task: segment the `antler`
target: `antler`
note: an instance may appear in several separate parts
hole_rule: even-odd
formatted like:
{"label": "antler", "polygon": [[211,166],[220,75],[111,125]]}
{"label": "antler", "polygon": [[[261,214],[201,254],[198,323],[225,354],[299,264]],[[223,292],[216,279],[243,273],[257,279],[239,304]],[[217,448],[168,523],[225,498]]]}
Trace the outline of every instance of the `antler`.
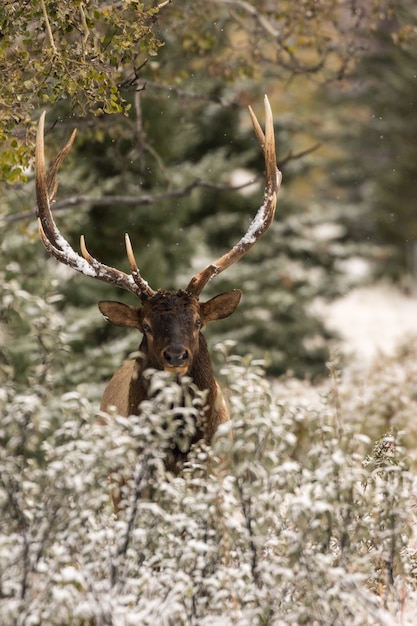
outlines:
{"label": "antler", "polygon": [[198,296],[210,279],[219,274],[243,257],[246,253],[267,230],[273,221],[277,199],[277,193],[281,185],[282,175],[278,169],[276,163],[275,145],[272,112],[268,98],[265,95],[265,136],[251,107],[249,105],[249,111],[256,135],[263,150],[265,158],[266,174],[266,181],[263,204],[258,210],[246,233],[234,247],[216,261],[208,265],[191,279],[187,287],[187,291]]}
{"label": "antler", "polygon": [[[82,256],[75,251],[61,234],[56,225],[51,212],[51,206],[58,188],[57,174],[62,163],[71,148],[76,134],[75,129],[68,142],[56,157],[47,176],[46,174],[44,152],[44,127],[45,113],[43,113],[39,121],[36,143],[36,157],[35,161],[38,226],[41,239],[47,251],[61,262],[86,275],[120,287],[129,291],[141,298],[148,298],[156,293],[141,276],[134,255],[129,236],[125,235],[126,250],[131,269],[131,275],[102,263],[93,257],[86,248],[84,236],[79,239]],[[219,274],[243,257],[246,253],[267,230],[273,221],[277,199],[277,193],[281,184],[282,176],[276,165],[275,145],[272,113],[268,98],[265,95],[265,135],[253,111],[249,106],[249,111],[257,138],[264,152],[266,171],[266,180],[263,205],[259,208],[246,233],[232,249],[191,278],[186,290],[197,297],[211,278]]]}
{"label": "antler", "polygon": [[126,250],[131,269],[131,276],[113,267],[105,265],[90,255],[86,247],[84,236],[81,236],[80,243],[82,256],[75,251],[61,234],[56,225],[51,212],[51,204],[54,199],[58,188],[57,173],[63,161],[70,150],[76,134],[76,130],[74,130],[68,142],[56,157],[46,177],[44,150],[44,131],[45,111],[39,121],[36,141],[35,164],[38,226],[41,239],[47,251],[61,262],[86,275],[128,290],[141,298],[148,298],[156,293],[140,275],[134,255],[128,234],[125,235]]}

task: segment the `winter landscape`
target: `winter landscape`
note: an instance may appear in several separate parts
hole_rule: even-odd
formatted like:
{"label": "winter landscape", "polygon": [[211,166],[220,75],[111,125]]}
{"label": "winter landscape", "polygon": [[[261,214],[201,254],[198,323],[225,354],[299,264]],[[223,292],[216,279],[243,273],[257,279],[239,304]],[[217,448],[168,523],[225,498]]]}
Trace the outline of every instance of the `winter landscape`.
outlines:
{"label": "winter landscape", "polygon": [[[291,2],[276,0],[60,1],[5,2],[0,7],[0,107],[0,588],[0,626],[414,626],[417,622],[417,272],[416,164],[417,16],[415,2],[326,0]],[[177,293],[194,307],[186,320],[196,353],[202,328],[225,404],[205,368],[211,396],[189,363],[193,350],[156,351],[166,365],[132,371],[148,393],[130,412],[99,408],[105,386],[125,359],[138,358],[139,342],[150,353],[159,340],[150,303],[159,289]],[[202,436],[209,407],[224,417],[227,405],[231,420],[222,420],[209,445]],[[120,384],[121,398],[130,408],[134,401]],[[183,460],[179,468],[171,464],[174,451]]]}

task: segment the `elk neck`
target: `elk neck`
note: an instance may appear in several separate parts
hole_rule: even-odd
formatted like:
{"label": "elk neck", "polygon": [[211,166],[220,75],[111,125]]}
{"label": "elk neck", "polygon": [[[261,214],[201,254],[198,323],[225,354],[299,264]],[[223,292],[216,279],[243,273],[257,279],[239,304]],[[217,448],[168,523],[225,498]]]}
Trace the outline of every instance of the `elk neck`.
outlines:
{"label": "elk neck", "polygon": [[[199,390],[208,392],[207,403],[209,407],[213,406],[217,391],[217,384],[210,358],[206,339],[200,331],[199,336],[199,348],[194,355],[193,360],[186,374],[191,378],[193,382]],[[132,377],[129,392],[129,405],[132,413],[136,413],[138,406],[142,400],[147,399],[147,390],[148,384],[146,379],[142,375],[145,370],[149,368],[160,369],[157,364],[153,362],[147,350],[147,346],[146,337],[143,337],[142,341],[139,347],[140,355],[136,360],[135,367],[135,373]]]}

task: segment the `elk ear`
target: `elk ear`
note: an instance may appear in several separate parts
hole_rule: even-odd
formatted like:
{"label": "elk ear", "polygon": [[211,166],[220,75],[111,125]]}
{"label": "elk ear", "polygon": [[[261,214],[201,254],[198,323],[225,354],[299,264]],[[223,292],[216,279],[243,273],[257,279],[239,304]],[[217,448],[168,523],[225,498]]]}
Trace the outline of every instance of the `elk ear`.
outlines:
{"label": "elk ear", "polygon": [[240,301],[242,295],[241,291],[236,289],[218,295],[206,302],[200,304],[200,308],[202,315],[204,324],[217,320],[226,318],[234,312]]}
{"label": "elk ear", "polygon": [[98,304],[98,308],[106,320],[117,326],[126,327],[131,327],[139,329],[140,311],[140,307],[135,307],[114,301],[100,301]]}

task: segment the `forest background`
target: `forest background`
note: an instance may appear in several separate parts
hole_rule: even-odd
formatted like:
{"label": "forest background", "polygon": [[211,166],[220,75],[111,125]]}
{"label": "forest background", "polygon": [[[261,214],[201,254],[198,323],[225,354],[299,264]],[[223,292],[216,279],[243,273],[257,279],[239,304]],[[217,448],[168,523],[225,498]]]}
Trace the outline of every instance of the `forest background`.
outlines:
{"label": "forest background", "polygon": [[[47,152],[51,159],[77,126],[78,138],[61,174],[61,184],[55,209],[60,227],[75,247],[82,232],[94,256],[121,269],[126,265],[122,236],[129,231],[144,276],[154,287],[175,288],[182,285],[194,268],[231,246],[246,228],[262,195],[262,159],[252,133],[246,107],[250,103],[261,115],[263,94],[268,93],[273,104],[280,167],[285,175],[277,216],[270,232],[245,260],[211,285],[212,293],[241,285],[246,295],[236,315],[216,330],[215,341],[233,336],[239,352],[267,359],[269,373],[281,374],[289,370],[300,376],[324,374],[331,331],[312,313],[312,302],[346,293],[352,285],[386,275],[411,289],[415,270],[414,170],[415,120],[415,16],[412,4],[325,2],[247,4],[226,2],[167,4],[158,9],[130,3],[100,5],[67,2],[57,8],[54,3],[6,3],[2,11],[1,63],[3,76],[0,121],[3,229],[7,234],[2,243],[4,282],[17,278],[40,295],[49,292],[48,283],[55,275],[68,328],[78,328],[78,333],[70,333],[71,352],[84,362],[82,378],[101,379],[95,347],[126,335],[124,331],[106,326],[97,313],[96,301],[114,296],[109,288],[79,276],[67,274],[47,260],[38,240],[34,216],[33,149],[36,120],[41,110],[47,109]],[[18,376],[25,376],[24,350],[11,340],[3,355]],[[7,306],[2,325],[21,337],[18,307]],[[87,366],[93,356],[94,371]],[[126,296],[114,289],[117,299]]]}
{"label": "forest background", "polygon": [[[207,333],[211,346],[223,341],[216,368],[223,368],[226,351],[263,362],[267,374],[253,374],[260,388],[279,377],[280,406],[295,394],[303,407],[312,397],[308,381],[338,383],[330,392],[333,419],[331,431],[349,460],[351,452],[338,438],[339,403],[344,392],[351,403],[346,412],[370,438],[365,455],[392,429],[408,435],[415,404],[413,345],[369,383],[366,407],[349,392],[359,381],[342,391],[331,352],[338,339],[317,311],[317,303],[330,301],[355,287],[388,279],[412,297],[417,273],[416,167],[417,9],[413,0],[301,0],[190,0],[141,3],[129,0],[119,2],[27,0],[17,3],[6,0],[0,8],[0,166],[1,284],[0,335],[3,466],[1,503],[11,514],[8,530],[22,550],[15,555],[15,587],[0,577],[0,600],[6,598],[9,623],[18,623],[19,605],[8,601],[17,597],[34,613],[39,591],[29,588],[29,570],[38,572],[44,542],[28,567],[28,528],[41,532],[30,505],[32,489],[41,489],[33,464],[45,469],[47,445],[60,449],[63,424],[95,410],[105,382],[139,342],[137,335],[107,325],[95,305],[102,298],[131,302],[131,296],[70,271],[47,256],[40,243],[35,216],[34,147],[37,120],[44,109],[47,113],[46,154],[50,162],[76,127],[77,139],[63,166],[54,210],[59,227],[76,249],[82,232],[93,255],[107,264],[126,270],[124,232],[130,235],[142,273],[154,288],[182,288],[196,269],[231,247],[246,229],[262,199],[263,161],[246,109],[250,104],[263,122],[262,97],[267,92],[274,114],[278,164],[284,175],[275,220],[267,234],[243,260],[207,287],[207,298],[230,288],[242,288],[245,297],[235,314]],[[373,575],[371,591],[382,597],[385,610],[399,563],[408,576],[415,565],[409,547],[405,566],[402,515],[409,492],[405,490],[392,505],[402,512],[394,535],[403,539],[383,559],[389,573]],[[310,414],[297,407],[298,426],[292,425],[300,449],[280,453],[298,461],[308,438]],[[374,454],[404,469],[402,487],[413,459],[386,441]],[[314,537],[306,543],[317,546],[315,557],[332,543]],[[65,585],[65,567],[73,567],[71,559],[62,565],[58,585]],[[232,381],[229,388],[250,403],[241,388]],[[252,584],[259,591],[259,574],[252,568]],[[273,609],[261,598],[263,619]],[[339,617],[344,624],[349,603],[347,598]],[[195,602],[190,623],[200,623]],[[71,579],[70,584],[85,591],[84,583]],[[388,531],[386,517],[381,522],[381,536]],[[361,602],[371,616],[368,599]],[[337,452],[328,446],[328,460]],[[307,596],[316,607],[318,596]],[[415,590],[415,577],[406,581]],[[245,507],[245,523],[252,518]]]}

